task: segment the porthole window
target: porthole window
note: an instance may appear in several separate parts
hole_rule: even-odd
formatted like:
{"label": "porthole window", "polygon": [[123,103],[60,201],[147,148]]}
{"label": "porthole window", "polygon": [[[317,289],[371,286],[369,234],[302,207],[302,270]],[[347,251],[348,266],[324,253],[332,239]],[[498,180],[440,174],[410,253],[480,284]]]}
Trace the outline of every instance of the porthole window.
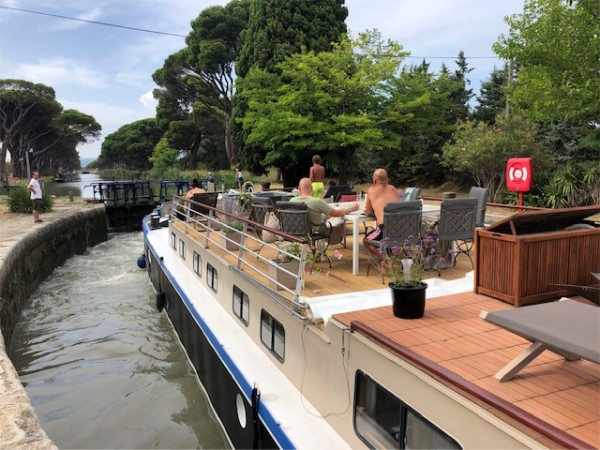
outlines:
{"label": "porthole window", "polygon": [[199,276],[203,275],[202,274],[202,258],[200,254],[195,251],[193,253],[193,269],[195,273]]}
{"label": "porthole window", "polygon": [[283,362],[285,354],[285,331],[283,325],[267,312],[263,309],[261,312],[261,322],[260,333],[262,342],[271,352],[276,358]]}
{"label": "porthole window", "polygon": [[218,273],[216,269],[209,263],[207,263],[207,270],[206,281],[208,286],[216,292],[217,292],[218,280]]}
{"label": "porthole window", "polygon": [[184,241],[180,239],[179,242],[179,254],[182,259],[185,259],[185,243]]}
{"label": "porthole window", "polygon": [[176,249],[176,235],[173,231],[171,234],[171,247],[174,249]]}
{"label": "porthole window", "polygon": [[402,449],[415,448],[440,449],[462,449],[457,442],[367,375],[359,370],[356,375],[356,388],[354,404],[354,426],[359,437],[371,448],[398,448]]}
{"label": "porthole window", "polygon": [[249,322],[249,298],[247,294],[243,292],[240,288],[234,285],[233,290],[233,311],[236,316],[247,326]]}

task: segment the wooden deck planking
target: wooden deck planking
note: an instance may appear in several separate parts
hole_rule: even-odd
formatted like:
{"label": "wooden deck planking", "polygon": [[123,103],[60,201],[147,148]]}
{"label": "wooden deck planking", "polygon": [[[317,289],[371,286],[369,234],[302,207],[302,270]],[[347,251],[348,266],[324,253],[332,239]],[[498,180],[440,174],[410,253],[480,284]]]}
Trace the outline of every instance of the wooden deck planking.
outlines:
{"label": "wooden deck planking", "polygon": [[[500,383],[493,375],[530,344],[528,341],[508,331],[487,323],[478,316],[480,310],[492,311],[513,308],[509,304],[481,295],[470,292],[427,300],[425,318],[417,320],[404,320],[395,318],[390,307],[377,308],[377,319],[371,319],[365,310],[334,315],[336,319],[349,326],[352,321],[361,321],[378,332],[490,392],[564,431],[596,447],[600,447],[600,366],[584,360],[568,361],[549,351],[544,352],[524,369],[511,381]],[[461,309],[452,313],[450,309]]]}

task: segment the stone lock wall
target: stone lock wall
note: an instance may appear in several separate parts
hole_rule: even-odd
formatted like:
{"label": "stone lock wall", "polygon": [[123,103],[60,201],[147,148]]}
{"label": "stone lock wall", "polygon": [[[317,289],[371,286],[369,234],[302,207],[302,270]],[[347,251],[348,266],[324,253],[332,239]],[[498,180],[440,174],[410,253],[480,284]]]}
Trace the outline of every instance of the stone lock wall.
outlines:
{"label": "stone lock wall", "polygon": [[55,268],[64,263],[70,256],[83,253],[86,249],[107,239],[107,224],[104,206],[49,216],[43,226],[31,227],[29,220],[23,224],[28,229],[23,229],[13,226],[14,241],[0,246],[0,327],[2,331],[0,338],[0,449],[57,449],[42,429],[30,401],[8,356],[8,352],[13,332],[23,306],[36,287],[49,276]]}

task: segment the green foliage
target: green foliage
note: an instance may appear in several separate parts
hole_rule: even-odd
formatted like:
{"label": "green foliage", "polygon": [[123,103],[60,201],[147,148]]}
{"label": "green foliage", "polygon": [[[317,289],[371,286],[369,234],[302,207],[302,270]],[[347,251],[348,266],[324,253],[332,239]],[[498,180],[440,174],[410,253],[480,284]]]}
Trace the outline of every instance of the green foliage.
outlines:
{"label": "green foliage", "polygon": [[[10,211],[13,213],[32,213],[32,202],[30,198],[30,192],[24,187],[19,187],[18,189],[14,189],[10,191],[8,202]],[[42,213],[51,211],[53,202],[51,198],[44,193],[43,192],[41,210]]]}
{"label": "green foliage", "polygon": [[457,109],[452,93],[460,91],[465,83],[455,80],[447,71],[436,75],[430,73],[428,64],[424,63],[404,70],[391,82],[391,96],[379,109],[380,121],[391,147],[375,157],[378,161],[374,167],[385,167],[393,184],[427,184],[443,182],[446,172],[441,165],[438,156],[444,143],[455,129],[453,110]]}
{"label": "green foliage", "polygon": [[113,133],[107,136],[102,144],[100,157],[98,159],[99,168],[107,169],[126,168],[140,170],[147,170],[151,168],[149,160],[156,145],[164,134],[158,125],[157,120],[152,118],[140,120],[123,126]]}
{"label": "green foliage", "polygon": [[178,150],[170,146],[168,137],[163,136],[155,147],[150,159],[153,169],[160,173],[168,169],[176,166],[178,154]]}
{"label": "green foliage", "polygon": [[11,155],[13,174],[18,177],[26,177],[26,154],[35,167],[45,173],[50,173],[78,169],[80,165],[79,157],[76,150],[77,145],[97,137],[101,128],[94,118],[74,110],[63,111],[62,106],[56,101],[54,89],[42,84],[37,84],[22,80],[5,79],[0,81],[0,181],[7,181],[5,166],[7,154]]}
{"label": "green foliage", "polygon": [[233,82],[233,68],[241,46],[241,32],[246,27],[250,5],[249,0],[234,0],[224,6],[214,6],[204,9],[192,23],[192,29],[186,40],[187,47],[168,57],[162,68],[153,73],[153,78],[159,87],[154,93],[159,102],[157,114],[161,128],[168,133],[169,145],[183,155],[181,162],[189,169],[195,169],[200,161],[211,168],[227,168],[231,162],[237,161],[237,152],[232,143],[231,131]]}
{"label": "green foliage", "polygon": [[276,66],[288,57],[303,50],[318,52],[329,50],[331,43],[339,41],[340,37],[347,32],[345,21],[348,11],[343,0],[321,0],[317,2],[310,0],[254,0],[251,5],[250,14],[247,28],[244,35],[244,43],[236,67],[237,75],[242,78],[246,76],[252,67],[272,72],[277,72]]}
{"label": "green foliage", "polygon": [[[236,64],[236,94],[234,98],[235,109],[233,125],[235,142],[242,167],[260,175],[266,172],[265,159],[266,153],[275,149],[263,147],[257,143],[248,143],[247,138],[249,133],[248,128],[242,129],[242,123],[249,108],[244,91],[246,85],[245,78],[252,67],[270,73],[279,73],[278,64],[293,54],[312,51],[316,53],[330,50],[332,42],[338,42],[346,32],[345,20],[348,13],[343,0],[323,0],[318,2],[311,0],[256,0],[251,3],[250,15],[247,28],[243,34],[243,46]],[[280,166],[285,187],[293,184],[302,176],[307,174],[310,163],[310,157],[305,163],[303,158],[294,157],[284,160]],[[250,83],[247,87],[255,89],[254,83]],[[270,95],[263,100],[269,101]]]}
{"label": "green foliage", "polygon": [[398,69],[400,63],[406,54],[398,44],[391,42],[382,43],[378,33],[361,34],[354,44],[348,40],[333,44],[330,52],[294,54],[277,66],[281,75],[254,68],[243,81],[243,96],[247,100],[248,110],[242,122],[247,135],[247,142],[265,150],[264,157],[261,163],[264,167],[272,165],[283,167],[296,166],[305,161],[309,162],[314,153],[320,153],[327,164],[327,159],[334,159],[340,162],[340,181],[345,181],[347,166],[354,151],[358,148],[376,150],[391,145],[378,124],[378,103],[385,98],[385,85]]}
{"label": "green foliage", "polygon": [[560,120],[583,123],[598,120],[600,113],[600,48],[597,41],[600,34],[600,3],[596,0],[579,0],[570,5],[562,0],[526,0],[522,14],[514,15],[506,19],[510,27],[509,35],[500,37],[494,48],[496,53],[507,60],[512,59],[516,62],[519,71],[510,94],[511,104],[520,109],[529,117],[538,121]]}
{"label": "green foliage", "polygon": [[480,94],[477,98],[478,103],[473,112],[472,118],[476,120],[483,121],[490,124],[494,124],[496,116],[502,113],[506,110],[506,99],[505,90],[507,87],[507,66],[502,69],[494,68],[490,75],[489,79],[485,80],[481,83]]}
{"label": "green foliage", "polygon": [[128,180],[145,179],[145,171],[122,168],[119,169],[103,169],[99,171],[99,175],[101,179],[106,180]]}
{"label": "green foliage", "polygon": [[444,145],[443,156],[445,162],[451,170],[469,173],[475,180],[477,185],[489,188],[491,200],[497,200],[504,183],[505,168],[507,160],[512,157],[533,157],[535,166],[542,168],[546,163],[536,138],[537,129],[535,125],[523,117],[499,115],[495,126],[491,126],[483,122],[471,121],[461,122],[451,141]]}

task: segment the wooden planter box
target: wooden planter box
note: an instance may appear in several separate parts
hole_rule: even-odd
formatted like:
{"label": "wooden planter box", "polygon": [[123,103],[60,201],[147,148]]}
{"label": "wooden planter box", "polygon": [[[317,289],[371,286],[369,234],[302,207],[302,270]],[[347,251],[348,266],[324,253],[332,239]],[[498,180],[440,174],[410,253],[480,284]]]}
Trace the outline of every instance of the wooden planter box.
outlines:
{"label": "wooden planter box", "polygon": [[518,306],[527,305],[555,299],[570,293],[556,284],[590,285],[597,282],[590,273],[600,271],[600,225],[586,218],[600,213],[600,206],[592,206],[530,212],[518,214],[496,223],[484,229],[477,229],[475,236],[476,261],[475,280],[475,292],[491,296]]}

